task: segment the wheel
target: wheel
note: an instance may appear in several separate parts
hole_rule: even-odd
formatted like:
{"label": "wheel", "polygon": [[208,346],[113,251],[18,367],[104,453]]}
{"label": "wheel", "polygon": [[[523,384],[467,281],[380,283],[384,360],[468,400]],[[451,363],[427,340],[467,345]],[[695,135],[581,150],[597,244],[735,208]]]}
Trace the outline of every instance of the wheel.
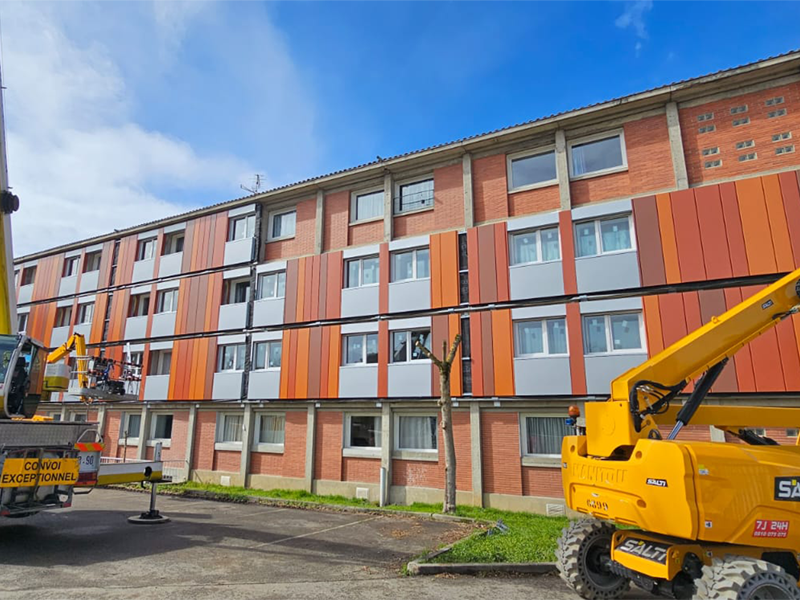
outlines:
{"label": "wheel", "polygon": [[615,599],[620,597],[630,588],[630,580],[612,572],[609,568],[611,544],[615,529],[611,526],[595,519],[586,519],[574,522],[562,532],[556,551],[557,565],[561,577],[578,595],[587,600],[604,599]]}
{"label": "wheel", "polygon": [[730,556],[722,560],[714,558],[712,566],[704,566],[702,578],[696,581],[697,589],[696,599],[704,600],[800,600],[800,590],[797,586],[797,580],[782,568],[767,561],[741,556]]}

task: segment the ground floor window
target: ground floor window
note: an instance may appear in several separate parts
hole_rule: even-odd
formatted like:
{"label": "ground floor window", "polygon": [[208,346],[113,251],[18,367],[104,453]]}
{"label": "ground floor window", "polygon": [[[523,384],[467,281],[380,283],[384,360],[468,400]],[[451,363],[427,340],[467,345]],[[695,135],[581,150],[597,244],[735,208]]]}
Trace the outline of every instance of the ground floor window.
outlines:
{"label": "ground floor window", "polygon": [[285,437],[285,414],[264,414],[259,415],[258,436],[257,443],[262,444],[268,444],[283,445]]}
{"label": "ground floor window", "polygon": [[347,415],[346,420],[346,447],[353,448],[380,448],[382,445],[382,420],[381,416],[364,415]]}
{"label": "ground floor window", "polygon": [[438,446],[437,417],[434,415],[398,415],[396,422],[396,437],[398,450],[433,451],[437,450]]}
{"label": "ground floor window", "polygon": [[539,417],[525,416],[524,423],[525,455],[560,456],[563,437],[573,433],[572,429],[566,425],[564,417]]}

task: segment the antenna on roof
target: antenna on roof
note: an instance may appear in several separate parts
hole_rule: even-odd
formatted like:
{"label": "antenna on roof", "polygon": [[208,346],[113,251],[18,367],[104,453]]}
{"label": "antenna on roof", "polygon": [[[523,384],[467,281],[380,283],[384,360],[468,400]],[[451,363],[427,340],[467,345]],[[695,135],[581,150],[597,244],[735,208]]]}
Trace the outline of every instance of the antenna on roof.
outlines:
{"label": "antenna on roof", "polygon": [[242,184],[240,188],[252,194],[256,194],[260,192],[263,184],[264,184],[264,175],[258,174],[254,174],[254,183],[252,187],[248,187]]}

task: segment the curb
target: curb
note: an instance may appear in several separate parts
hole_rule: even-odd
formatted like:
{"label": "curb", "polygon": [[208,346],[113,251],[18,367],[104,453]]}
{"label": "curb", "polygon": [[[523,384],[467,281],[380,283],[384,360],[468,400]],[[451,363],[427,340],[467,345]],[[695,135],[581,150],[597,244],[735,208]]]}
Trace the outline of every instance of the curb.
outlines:
{"label": "curb", "polygon": [[414,576],[421,575],[454,574],[469,574],[518,573],[532,575],[541,575],[554,574],[558,572],[555,563],[477,563],[429,564],[412,561],[407,565],[407,574]]}

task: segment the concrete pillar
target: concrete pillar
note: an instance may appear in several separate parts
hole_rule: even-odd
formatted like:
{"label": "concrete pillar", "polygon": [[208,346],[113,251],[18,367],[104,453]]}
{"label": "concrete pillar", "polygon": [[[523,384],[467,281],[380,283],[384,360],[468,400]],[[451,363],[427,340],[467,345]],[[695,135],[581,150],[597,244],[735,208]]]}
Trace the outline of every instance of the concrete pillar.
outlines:
{"label": "concrete pillar", "polygon": [[186,478],[190,481],[192,474],[192,469],[194,449],[194,444],[196,424],[198,408],[196,404],[192,404],[189,409],[185,458]]}
{"label": "concrete pillar", "polygon": [[306,445],[305,468],[305,490],[308,492],[313,492],[314,470],[315,437],[316,411],[315,404],[308,405],[307,422]]}
{"label": "concrete pillar", "polygon": [[323,249],[324,223],[324,193],[322,190],[318,190],[316,196],[316,206],[315,229],[315,239],[314,250],[315,254],[321,254]]}
{"label": "concrete pillar", "polygon": [[566,138],[563,130],[557,129],[555,135],[555,149],[557,176],[559,188],[560,206],[560,210],[570,210],[571,206],[568,159],[567,154]]}
{"label": "concrete pillar", "polygon": [[107,408],[105,405],[100,405],[98,409],[98,415],[97,419],[98,425],[98,432],[104,440],[106,426]]}
{"label": "concrete pillar", "polygon": [[474,227],[474,213],[473,190],[472,167],[472,159],[470,153],[465,153],[462,158],[462,166],[464,198],[464,220],[466,229]]}
{"label": "concrete pillar", "polygon": [[471,453],[472,479],[472,483],[473,505],[483,507],[482,464],[481,435],[480,407],[478,402],[470,402],[470,431]]}
{"label": "concrete pillar", "polygon": [[666,112],[671,155],[676,186],[679,190],[688,188],[688,178],[682,141],[682,137],[677,103],[673,102],[666,103]]}
{"label": "concrete pillar", "polygon": [[388,172],[384,176],[384,241],[391,241],[393,234],[393,188],[394,186],[392,174]]}
{"label": "concrete pillar", "polygon": [[62,400],[60,415],[60,418],[62,422],[66,421],[67,414],[66,405]]}
{"label": "concrete pillar", "polygon": [[240,474],[243,486],[248,487],[249,472],[251,455],[251,450],[254,438],[255,416],[252,405],[248,403],[249,404],[245,404],[243,417],[244,429],[242,437],[242,446],[240,464]]}
{"label": "concrete pillar", "polygon": [[386,496],[384,500],[386,504],[390,503],[390,495],[392,476],[392,450],[393,446],[392,431],[393,433],[392,420],[393,416],[391,406],[385,402],[382,406],[381,435],[381,467],[385,470],[386,476]]}
{"label": "concrete pillar", "polygon": [[137,460],[144,460],[146,456],[147,441],[149,437],[151,412],[149,405],[145,404],[143,408],[140,425],[139,440],[137,451]]}

